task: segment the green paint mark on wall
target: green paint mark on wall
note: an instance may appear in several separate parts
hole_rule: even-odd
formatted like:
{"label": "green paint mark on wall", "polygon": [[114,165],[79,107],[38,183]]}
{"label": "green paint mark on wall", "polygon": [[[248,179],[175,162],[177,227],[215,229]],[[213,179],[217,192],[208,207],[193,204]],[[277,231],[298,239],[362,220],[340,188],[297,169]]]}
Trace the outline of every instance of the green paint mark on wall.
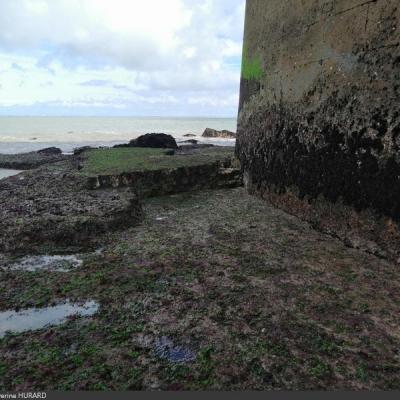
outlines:
{"label": "green paint mark on wall", "polygon": [[248,80],[255,80],[260,81],[262,78],[264,73],[262,63],[261,57],[257,56],[253,58],[249,57],[245,46],[243,51],[242,66],[242,78]]}

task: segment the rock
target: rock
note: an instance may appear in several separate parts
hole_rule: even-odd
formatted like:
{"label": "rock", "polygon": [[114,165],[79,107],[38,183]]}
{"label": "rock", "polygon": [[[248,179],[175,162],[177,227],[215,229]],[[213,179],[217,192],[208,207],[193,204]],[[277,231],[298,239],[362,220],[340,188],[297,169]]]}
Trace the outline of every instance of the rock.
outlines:
{"label": "rock", "polygon": [[214,129],[208,128],[204,131],[204,132],[202,136],[204,137],[213,138],[234,138],[236,137],[236,133],[226,130],[219,131]]}
{"label": "rock", "polygon": [[47,155],[57,155],[62,154],[62,150],[60,148],[54,147],[48,147],[50,148],[45,148],[38,151],[37,153]]}
{"label": "rock", "polygon": [[114,146],[114,148],[125,147],[130,147],[151,148],[168,148],[177,149],[178,146],[175,140],[171,135],[167,135],[162,133],[150,133],[145,135],[144,135],[132,140],[128,144],[118,145]]}
{"label": "rock", "polygon": [[192,134],[187,134],[183,135],[183,137],[195,137],[198,135]]}
{"label": "rock", "polygon": [[81,147],[75,148],[73,153],[75,154],[73,155],[79,155],[89,150],[92,150],[96,148],[89,146],[83,146]]}
{"label": "rock", "polygon": [[62,161],[68,159],[70,156],[62,154],[60,149],[60,153],[58,150],[52,150],[45,149],[28,153],[10,154],[0,154],[0,168],[22,170],[35,169],[42,165],[49,164],[56,162]]}
{"label": "rock", "polygon": [[116,192],[109,190],[102,190],[90,191],[85,188],[87,179],[84,174],[80,174],[74,166],[74,157],[70,157],[54,166],[50,164],[42,166],[34,171],[28,171],[24,173],[25,180],[15,179],[0,180],[0,253],[14,254],[20,252],[34,254],[41,245],[46,248],[64,246],[77,246],[87,248],[98,247],[99,239],[101,234],[129,226],[142,219],[142,206],[136,194],[129,188],[122,188]]}

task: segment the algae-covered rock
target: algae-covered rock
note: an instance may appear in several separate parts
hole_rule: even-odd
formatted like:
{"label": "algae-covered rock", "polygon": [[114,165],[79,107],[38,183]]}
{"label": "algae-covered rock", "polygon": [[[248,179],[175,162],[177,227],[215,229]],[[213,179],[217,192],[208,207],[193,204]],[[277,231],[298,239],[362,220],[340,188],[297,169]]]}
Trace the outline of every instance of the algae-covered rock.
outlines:
{"label": "algae-covered rock", "polygon": [[174,138],[170,135],[165,134],[161,133],[148,133],[150,134],[143,135],[137,138],[132,140],[127,144],[118,145],[114,146],[115,148],[122,147],[131,147],[152,148],[168,148],[177,149],[178,147],[176,142]]}

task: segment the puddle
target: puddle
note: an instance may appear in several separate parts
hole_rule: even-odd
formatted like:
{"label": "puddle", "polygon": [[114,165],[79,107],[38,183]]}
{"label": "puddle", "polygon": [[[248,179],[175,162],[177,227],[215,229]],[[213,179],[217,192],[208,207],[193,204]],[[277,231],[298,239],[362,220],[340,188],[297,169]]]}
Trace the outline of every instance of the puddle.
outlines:
{"label": "puddle", "polygon": [[195,352],[188,348],[184,346],[176,346],[170,338],[164,336],[155,340],[155,352],[158,357],[165,359],[172,363],[186,363],[194,361],[196,358]]}
{"label": "puddle", "polygon": [[[91,254],[77,254],[75,255],[50,255],[26,256],[8,267],[11,270],[18,270],[32,272],[43,270],[59,272],[68,272],[81,266],[86,256]],[[100,256],[104,253],[104,248],[99,248],[92,254],[96,256]]]}
{"label": "puddle", "polygon": [[105,248],[103,247],[96,249],[94,253],[94,255],[99,256],[103,255],[103,254],[105,250]]}
{"label": "puddle", "polygon": [[98,311],[99,305],[94,301],[89,301],[81,305],[68,302],[66,303],[50,307],[42,308],[41,309],[35,308],[27,309],[19,312],[13,311],[0,312],[0,338],[4,337],[6,332],[17,333],[41,329],[48,326],[59,325],[65,322],[67,318],[74,315],[79,316],[92,316]]}
{"label": "puddle", "polygon": [[40,256],[30,256],[23,258],[18,262],[11,265],[10,268],[12,270],[20,270],[32,272],[40,270],[45,270],[61,272],[68,272],[72,270],[81,266],[83,261],[79,256],[75,255],[64,255],[66,256],[56,255],[52,256],[46,255]]}

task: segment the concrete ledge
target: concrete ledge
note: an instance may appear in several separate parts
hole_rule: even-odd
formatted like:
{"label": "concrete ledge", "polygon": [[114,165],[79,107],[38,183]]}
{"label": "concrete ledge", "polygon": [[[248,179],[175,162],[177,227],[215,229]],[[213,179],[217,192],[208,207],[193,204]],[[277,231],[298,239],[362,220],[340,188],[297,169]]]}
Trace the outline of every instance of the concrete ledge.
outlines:
{"label": "concrete ledge", "polygon": [[238,187],[243,185],[242,176],[241,172],[239,168],[232,168],[230,162],[213,162],[215,163],[201,165],[175,168],[171,169],[151,170],[137,171],[126,173],[102,175],[87,178],[87,188],[91,190],[99,189],[129,187],[133,187],[138,194],[142,197],[151,197],[205,189],[213,189]]}

